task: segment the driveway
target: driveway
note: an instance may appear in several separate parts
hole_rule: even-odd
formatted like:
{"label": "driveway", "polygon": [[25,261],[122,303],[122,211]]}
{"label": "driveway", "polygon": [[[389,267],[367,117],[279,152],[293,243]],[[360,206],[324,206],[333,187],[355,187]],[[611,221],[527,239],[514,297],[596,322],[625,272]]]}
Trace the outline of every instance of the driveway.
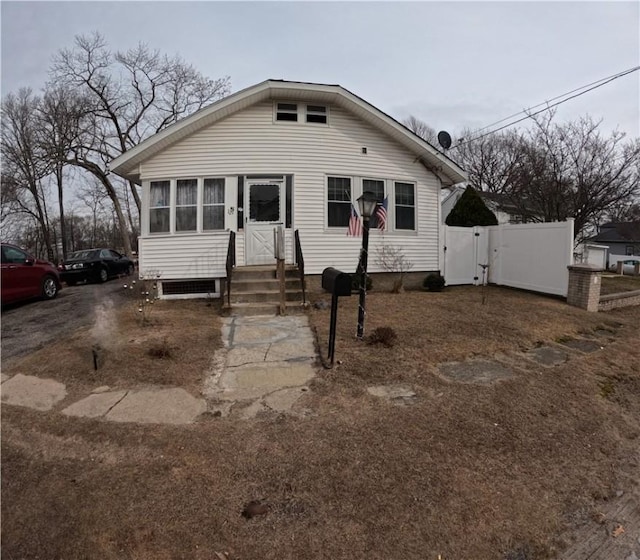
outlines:
{"label": "driveway", "polygon": [[63,288],[55,300],[45,301],[36,300],[29,302],[10,306],[2,310],[1,335],[2,362],[5,366],[11,359],[28,354],[41,348],[47,344],[74,330],[93,324],[95,304],[110,298],[116,305],[124,300],[122,287],[125,279],[115,279],[103,284],[89,284]]}

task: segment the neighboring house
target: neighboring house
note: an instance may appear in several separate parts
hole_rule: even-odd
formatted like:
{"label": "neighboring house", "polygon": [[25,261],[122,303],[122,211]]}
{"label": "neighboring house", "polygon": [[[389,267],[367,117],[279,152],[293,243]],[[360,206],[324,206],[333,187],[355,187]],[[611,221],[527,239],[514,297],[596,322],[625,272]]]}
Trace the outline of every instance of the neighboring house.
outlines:
{"label": "neighboring house", "polygon": [[640,222],[610,222],[601,226],[598,234],[588,239],[588,243],[595,243],[609,247],[608,266],[614,266],[617,261],[624,260],[623,256],[640,256]]}
{"label": "neighboring house", "polygon": [[111,162],[111,171],[142,186],[141,233],[139,240],[139,267],[142,274],[159,274],[162,283],[180,282],[187,291],[198,292],[197,282],[209,281],[205,291],[219,294],[231,231],[235,232],[237,266],[273,264],[273,228],[280,223],[285,227],[286,263],[295,262],[294,231],[299,231],[307,274],[320,274],[328,265],[353,273],[356,268],[362,239],[346,236],[351,207],[363,191],[373,191],[380,202],[388,198],[388,227],[383,236],[379,230],[371,231],[369,271],[381,271],[373,255],[382,242],[401,247],[416,272],[441,270],[440,189],[466,180],[466,175],[458,165],[389,116],[341,86],[268,80],[222,99],[153,136]]}
{"label": "neighboring house", "polygon": [[[535,210],[527,206],[523,207],[516,204],[510,196],[502,194],[482,191],[478,191],[478,193],[485,203],[488,208],[494,212],[499,224],[504,224],[509,223],[513,224],[535,222],[543,221],[539,217]],[[442,222],[444,222],[451,211],[466,188],[466,185],[456,185],[448,189],[442,200]]]}

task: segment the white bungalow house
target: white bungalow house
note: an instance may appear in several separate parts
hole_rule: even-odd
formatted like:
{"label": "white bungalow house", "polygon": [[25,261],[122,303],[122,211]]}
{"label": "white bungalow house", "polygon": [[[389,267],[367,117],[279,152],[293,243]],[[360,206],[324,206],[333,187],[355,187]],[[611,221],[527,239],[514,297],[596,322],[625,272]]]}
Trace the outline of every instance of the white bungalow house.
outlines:
{"label": "white bungalow house", "polygon": [[152,136],[111,162],[111,171],[142,186],[141,234],[139,241],[140,274],[159,274],[164,293],[221,293],[231,232],[235,232],[236,268],[252,265],[276,265],[273,253],[274,226],[285,227],[286,263],[295,264],[294,230],[298,230],[307,274],[319,275],[328,265],[352,273],[356,268],[362,239],[346,235],[352,205],[364,191],[374,191],[379,201],[388,200],[386,231],[371,230],[369,272],[382,271],[373,255],[382,243],[401,247],[416,272],[442,269],[440,188],[466,180],[465,172],[454,162],[379,109],[339,85],[331,85],[268,80],[224,98]]}

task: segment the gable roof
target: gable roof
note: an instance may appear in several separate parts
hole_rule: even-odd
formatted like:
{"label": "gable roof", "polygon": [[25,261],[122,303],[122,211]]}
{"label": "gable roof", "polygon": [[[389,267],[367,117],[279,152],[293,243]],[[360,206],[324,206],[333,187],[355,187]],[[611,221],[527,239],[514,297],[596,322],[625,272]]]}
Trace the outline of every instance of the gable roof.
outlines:
{"label": "gable roof", "polygon": [[266,80],[222,99],[173,124],[152,136],[113,160],[110,165],[111,171],[127,179],[139,182],[139,165],[146,160],[177,142],[218,121],[259,102],[271,99],[293,99],[340,106],[357,116],[399,143],[415,155],[422,164],[440,178],[444,187],[467,180],[467,176],[464,170],[444,154],[400,123],[353,93],[338,85],[322,84],[276,80]]}
{"label": "gable roof", "polygon": [[593,241],[601,243],[610,243],[614,242],[623,243],[640,243],[640,222],[610,222],[601,226],[601,230],[597,235],[590,238],[589,241]]}

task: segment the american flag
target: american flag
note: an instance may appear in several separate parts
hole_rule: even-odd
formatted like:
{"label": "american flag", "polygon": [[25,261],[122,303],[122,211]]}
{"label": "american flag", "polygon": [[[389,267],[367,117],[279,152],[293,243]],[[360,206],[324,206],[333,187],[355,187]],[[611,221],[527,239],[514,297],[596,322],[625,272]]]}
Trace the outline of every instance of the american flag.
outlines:
{"label": "american flag", "polygon": [[362,235],[362,223],[360,218],[353,204],[351,204],[350,216],[349,221],[348,227],[347,236],[353,236],[358,237]]}
{"label": "american flag", "polygon": [[388,197],[385,197],[382,203],[378,205],[376,212],[377,219],[378,223],[378,228],[384,231],[386,228],[387,219],[387,215]]}

